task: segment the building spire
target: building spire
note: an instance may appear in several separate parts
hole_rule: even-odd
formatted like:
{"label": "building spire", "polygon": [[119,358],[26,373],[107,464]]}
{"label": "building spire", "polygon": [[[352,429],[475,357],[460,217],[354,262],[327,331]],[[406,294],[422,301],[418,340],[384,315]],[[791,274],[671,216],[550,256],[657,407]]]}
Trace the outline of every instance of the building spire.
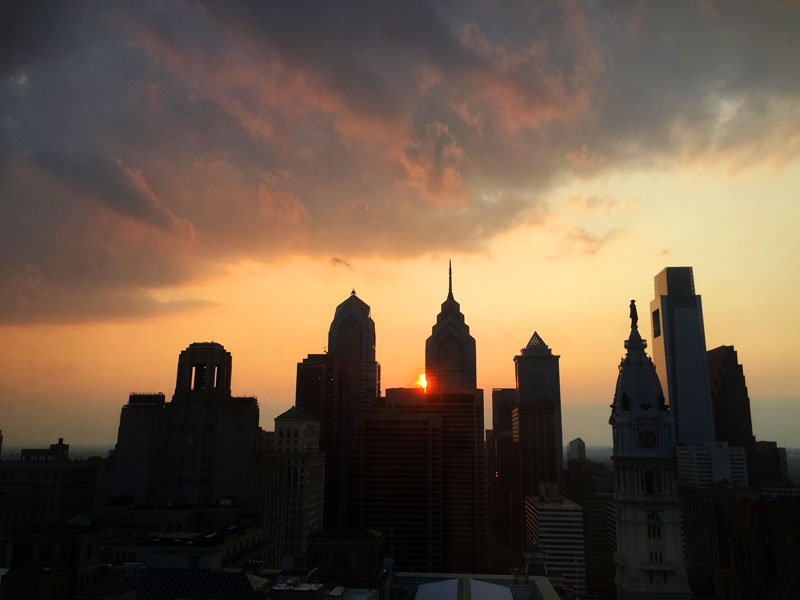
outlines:
{"label": "building spire", "polygon": [[453,261],[449,260],[449,283],[448,298],[452,298],[453,297],[452,290],[452,262]]}

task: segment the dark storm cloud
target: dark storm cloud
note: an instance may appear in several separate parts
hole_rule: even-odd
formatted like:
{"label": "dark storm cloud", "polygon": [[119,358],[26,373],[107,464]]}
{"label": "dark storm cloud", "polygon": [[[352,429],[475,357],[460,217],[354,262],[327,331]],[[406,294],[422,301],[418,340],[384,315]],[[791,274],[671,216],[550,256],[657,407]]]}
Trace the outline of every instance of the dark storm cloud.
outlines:
{"label": "dark storm cloud", "polygon": [[[244,257],[270,261],[297,252],[321,256],[411,256],[444,250],[470,252],[483,249],[494,236],[521,223],[535,223],[547,213],[540,199],[555,183],[608,170],[680,164],[689,160],[724,160],[739,166],[762,160],[787,161],[799,152],[800,94],[800,9],[791,3],[605,3],[547,2],[510,8],[493,3],[363,2],[326,3],[274,2],[176,2],[5,4],[0,32],[0,280],[5,322],[136,315],[188,308],[191,303],[159,303],[149,291],[218,273],[225,262]],[[562,253],[595,254],[608,237],[576,228],[565,232]]]}

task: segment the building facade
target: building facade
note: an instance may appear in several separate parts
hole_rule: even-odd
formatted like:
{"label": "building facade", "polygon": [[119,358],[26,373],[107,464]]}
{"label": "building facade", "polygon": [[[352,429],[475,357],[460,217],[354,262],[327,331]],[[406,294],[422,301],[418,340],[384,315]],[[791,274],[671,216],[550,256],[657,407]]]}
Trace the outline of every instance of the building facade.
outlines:
{"label": "building facade", "polygon": [[681,520],[674,452],[675,445],[674,424],[653,363],[645,352],[646,344],[639,334],[637,326],[638,318],[633,300],[631,306],[632,327],[629,338],[625,342],[626,354],[621,362],[609,422],[612,427],[617,519],[616,585],[618,600],[689,599],[690,594],[683,554],[681,531]]}
{"label": "building facade", "polygon": [[286,556],[300,558],[305,557],[307,536],[323,527],[324,502],[325,462],[324,454],[319,450],[320,422],[302,408],[293,407],[275,418],[274,446],[276,453],[283,457],[288,469],[288,480],[289,484],[288,497],[286,535]]}
{"label": "building facade", "polygon": [[429,392],[438,392],[450,389],[475,389],[477,385],[476,378],[476,349],[475,340],[470,334],[459,304],[454,298],[452,290],[452,267],[450,267],[448,297],[442,304],[430,337],[426,340],[425,351],[425,373]]}
{"label": "building facade", "polygon": [[692,267],[667,267],[655,276],[655,298],[650,304],[653,347],[653,361],[675,423],[676,439],[677,444],[697,445],[715,440],[714,426],[701,297],[695,293]]}
{"label": "building facade", "polygon": [[582,598],[586,592],[586,572],[582,507],[572,501],[557,495],[556,486],[543,485],[544,491],[550,487],[552,493],[543,495],[525,497],[525,517],[526,547],[544,553],[544,561],[547,577],[554,582],[560,582],[565,597]]}
{"label": "building facade", "polygon": [[514,441],[518,443],[521,493],[523,497],[538,495],[540,484],[546,482],[563,483],[563,456],[559,366],[558,358],[535,331],[529,342],[519,355],[514,357],[518,403],[512,414]]}

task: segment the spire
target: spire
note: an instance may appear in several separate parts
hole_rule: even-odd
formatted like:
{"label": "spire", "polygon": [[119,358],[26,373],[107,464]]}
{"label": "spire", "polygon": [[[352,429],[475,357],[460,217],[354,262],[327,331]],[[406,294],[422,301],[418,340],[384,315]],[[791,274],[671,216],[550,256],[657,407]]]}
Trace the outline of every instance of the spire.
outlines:
{"label": "spire", "polygon": [[452,262],[453,261],[449,260],[449,282],[448,299],[454,298],[453,297],[452,290]]}
{"label": "spire", "polygon": [[521,350],[522,355],[553,355],[551,350],[535,330],[526,347]]}

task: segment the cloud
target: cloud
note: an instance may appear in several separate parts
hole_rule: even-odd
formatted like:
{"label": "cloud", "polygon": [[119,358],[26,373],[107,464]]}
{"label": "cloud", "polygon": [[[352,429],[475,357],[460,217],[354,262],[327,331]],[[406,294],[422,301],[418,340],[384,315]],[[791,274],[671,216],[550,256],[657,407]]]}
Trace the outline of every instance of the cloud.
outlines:
{"label": "cloud", "polygon": [[[0,288],[20,279],[29,281],[26,293],[7,296],[10,314],[47,319],[179,309],[147,303],[149,290],[201,280],[230,259],[279,260],[287,255],[408,257],[444,251],[479,252],[497,235],[523,223],[539,223],[548,209],[541,200],[556,183],[608,172],[715,160],[736,169],[766,162],[780,167],[800,152],[800,63],[785,58],[800,54],[800,9],[789,3],[637,3],[545,2],[529,7],[499,7],[493,3],[398,2],[384,5],[354,0],[345,3],[249,2],[215,3],[191,2],[38,6],[12,1],[0,28],[0,189],[4,213],[0,223]],[[563,252],[592,255],[606,240],[577,229],[565,237]],[[588,198],[579,211],[610,210],[610,204]],[[58,310],[46,298],[60,298]]]}
{"label": "cloud", "polygon": [[580,227],[574,227],[564,234],[559,242],[559,254],[552,258],[560,258],[578,255],[589,256],[593,256],[606,244],[619,234],[619,229],[613,228],[602,235],[596,235],[592,234]]}
{"label": "cloud", "polygon": [[347,268],[349,270],[353,270],[352,265],[346,260],[342,258],[336,257],[332,257],[329,262],[333,267],[340,266]]}

